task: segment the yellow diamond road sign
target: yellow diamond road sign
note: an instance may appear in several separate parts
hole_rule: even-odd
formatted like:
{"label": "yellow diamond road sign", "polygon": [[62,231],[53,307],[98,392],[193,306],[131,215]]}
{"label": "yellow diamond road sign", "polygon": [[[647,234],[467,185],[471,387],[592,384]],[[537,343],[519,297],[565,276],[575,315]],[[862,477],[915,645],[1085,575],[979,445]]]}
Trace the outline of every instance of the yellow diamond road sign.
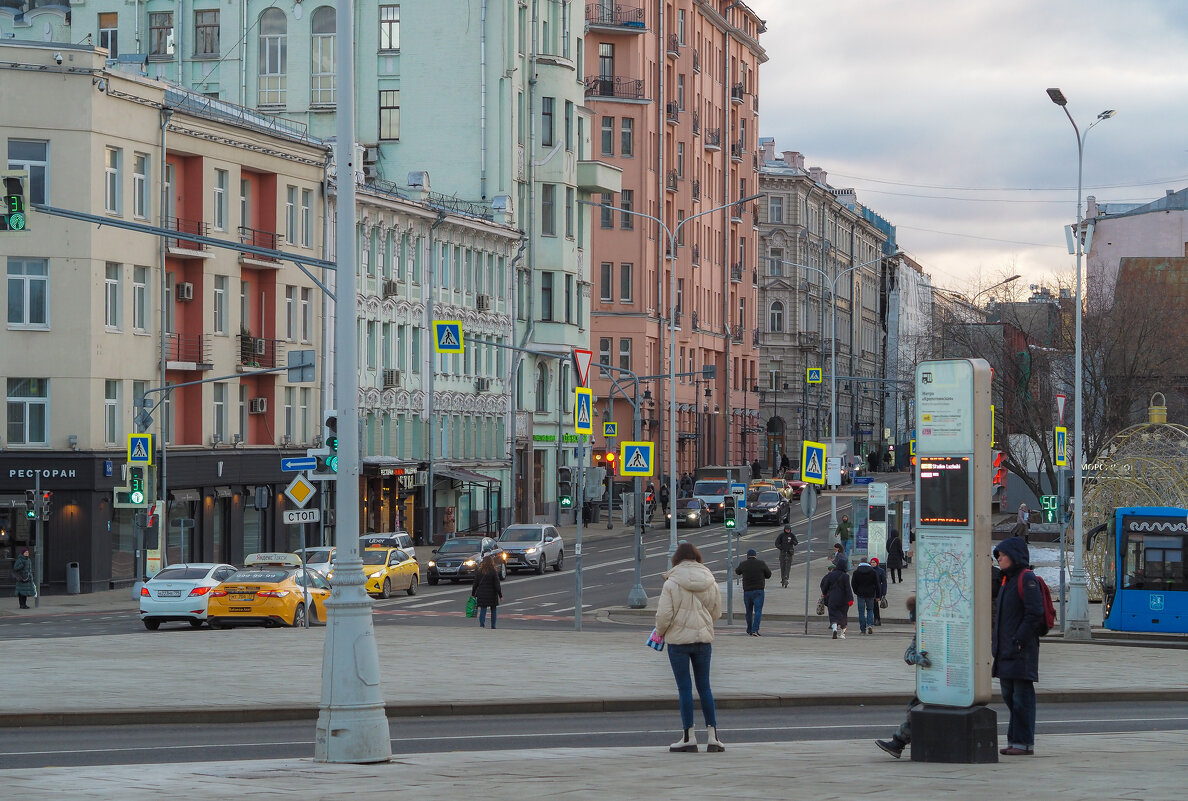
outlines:
{"label": "yellow diamond road sign", "polygon": [[302,476],[298,475],[290,483],[285,490],[285,495],[299,507],[304,507],[316,492],[316,487]]}

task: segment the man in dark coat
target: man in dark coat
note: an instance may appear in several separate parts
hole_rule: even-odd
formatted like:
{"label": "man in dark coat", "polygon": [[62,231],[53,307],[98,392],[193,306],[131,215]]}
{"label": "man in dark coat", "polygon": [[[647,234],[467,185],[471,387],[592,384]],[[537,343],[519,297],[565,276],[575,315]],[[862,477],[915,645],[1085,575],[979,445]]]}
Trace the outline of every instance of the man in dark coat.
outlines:
{"label": "man in dark coat", "polygon": [[765,594],[765,580],[773,576],[766,563],[757,558],[757,552],[750,548],[747,552],[747,558],[736,567],[735,573],[742,577],[742,581],[748,636],[760,636],[759,631]]}
{"label": "man in dark coat", "polygon": [[659,494],[662,513],[667,516],[670,501],[670,494],[667,480],[662,480]]}
{"label": "man in dark coat", "polygon": [[774,544],[779,552],[781,579],[781,584],[785,589],[788,585],[795,547],[799,544],[798,539],[793,532],[791,524],[785,524],[782,531],[777,537]]}
{"label": "man in dark coat", "polygon": [[859,623],[862,634],[873,634],[874,608],[880,595],[878,577],[872,566],[864,557],[856,569],[851,579],[853,594],[857,599]]}
{"label": "man in dark coat", "polygon": [[880,608],[886,603],[888,589],[887,574],[885,569],[880,563],[878,557],[871,557],[870,562],[878,578],[879,588],[878,602],[873,606],[874,614],[874,626],[881,626]]}
{"label": "man in dark coat", "polygon": [[892,532],[891,537],[887,544],[887,570],[891,579],[891,583],[896,583],[898,577],[899,582],[903,582],[902,570],[904,563],[904,554],[902,541],[897,532]]}
{"label": "man in dark coat", "polygon": [[994,626],[992,675],[999,678],[1002,697],[1010,715],[1007,737],[1007,747],[1000,750],[1001,755],[1032,755],[1034,751],[1036,708],[1034,682],[1038,681],[1039,632],[1044,620],[1044,606],[1042,592],[1035,574],[1029,569],[1029,550],[1023,537],[1011,537],[999,544],[992,552],[1002,571],[1003,581],[997,600],[997,611]]}
{"label": "man in dark coat", "polygon": [[834,639],[845,639],[848,625],[848,609],[853,603],[854,597],[847,572],[848,566],[844,557],[835,562],[833,569],[823,577],[820,586],[821,592],[827,607]]}
{"label": "man in dark coat", "polygon": [[16,581],[15,592],[21,609],[28,609],[28,598],[37,596],[33,573],[33,563],[30,557],[30,552],[27,547],[21,549],[20,555],[13,561],[12,570]]}
{"label": "man in dark coat", "polygon": [[752,476],[752,480],[758,480],[762,478],[762,466],[757,458],[756,458],[751,465]]}

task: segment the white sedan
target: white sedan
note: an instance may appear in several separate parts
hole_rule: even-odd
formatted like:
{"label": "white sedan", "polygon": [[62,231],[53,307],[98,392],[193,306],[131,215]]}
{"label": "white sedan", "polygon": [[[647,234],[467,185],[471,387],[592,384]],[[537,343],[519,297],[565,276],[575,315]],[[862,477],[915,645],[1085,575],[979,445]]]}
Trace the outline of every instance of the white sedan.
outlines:
{"label": "white sedan", "polygon": [[194,628],[200,628],[207,619],[207,607],[210,591],[238,570],[235,566],[222,563],[173,564],[164,568],[147,581],[141,589],[139,600],[140,615],[145,628],[151,631],[157,630],[163,622],[184,621]]}

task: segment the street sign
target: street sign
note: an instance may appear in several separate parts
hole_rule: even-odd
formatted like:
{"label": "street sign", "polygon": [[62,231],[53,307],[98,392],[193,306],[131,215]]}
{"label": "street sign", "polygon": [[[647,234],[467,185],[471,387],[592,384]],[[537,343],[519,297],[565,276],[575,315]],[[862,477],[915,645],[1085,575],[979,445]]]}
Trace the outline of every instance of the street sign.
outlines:
{"label": "street sign", "polygon": [[654,442],[627,442],[620,443],[620,465],[619,474],[623,476],[652,476],[654,472]]}
{"label": "street sign", "polygon": [[285,495],[299,507],[304,507],[316,492],[316,487],[301,475],[297,475],[284,490]]}
{"label": "street sign", "polygon": [[909,456],[916,457],[916,440],[911,438],[909,445]]}
{"label": "street sign", "polygon": [[603,425],[603,436],[606,438],[612,438],[617,437],[617,423],[613,422],[605,422]]}
{"label": "street sign", "polygon": [[317,469],[317,461],[315,457],[281,458],[281,470],[284,472],[298,472]]}
{"label": "street sign", "polygon": [[1064,467],[1068,465],[1067,454],[1067,429],[1064,427],[1055,427],[1055,464],[1059,467]]}
{"label": "street sign", "polygon": [[295,509],[291,510],[285,510],[282,514],[282,522],[287,525],[298,525],[308,523],[315,523],[320,522],[321,518],[320,510],[316,509]]}
{"label": "street sign", "polygon": [[315,351],[311,349],[287,350],[287,379],[289,383],[309,383],[315,381]]}
{"label": "street sign", "polygon": [[802,480],[807,483],[825,486],[825,455],[826,449],[824,444],[805,440],[803,444],[802,455]]}
{"label": "street sign", "polygon": [[802,511],[807,518],[811,518],[815,513],[817,505],[817,492],[814,486],[806,486],[803,490],[800,499],[800,503]]}
{"label": "street sign", "polygon": [[841,485],[841,473],[842,461],[841,457],[834,456],[826,458],[826,482],[830,485],[836,487]]}
{"label": "street sign", "polygon": [[575,388],[574,421],[575,433],[593,435],[592,414],[593,395],[592,390],[584,388]]}
{"label": "street sign", "polygon": [[150,434],[128,434],[127,460],[129,465],[141,465],[152,466],[152,443]]}
{"label": "street sign", "polygon": [[573,363],[578,375],[580,385],[584,387],[588,385],[588,376],[593,354],[591,350],[574,348],[573,351]]}
{"label": "street sign", "polygon": [[1064,410],[1067,396],[1061,393],[1055,395],[1058,414],[1058,424],[1063,425],[1064,421]]}
{"label": "street sign", "polygon": [[818,384],[822,383],[822,368],[818,367],[808,367],[806,373],[806,382],[810,384]]}
{"label": "street sign", "polygon": [[747,484],[739,482],[731,482],[731,493],[735,499],[736,503],[736,508],[746,509]]}
{"label": "street sign", "polygon": [[447,353],[460,354],[464,352],[464,342],[461,321],[433,321],[434,345],[436,353]]}

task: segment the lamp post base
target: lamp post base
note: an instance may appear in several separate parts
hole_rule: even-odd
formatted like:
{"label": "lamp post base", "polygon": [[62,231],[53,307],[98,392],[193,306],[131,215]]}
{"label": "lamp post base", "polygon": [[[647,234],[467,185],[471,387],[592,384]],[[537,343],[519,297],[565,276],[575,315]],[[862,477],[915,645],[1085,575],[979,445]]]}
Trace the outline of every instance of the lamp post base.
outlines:
{"label": "lamp post base", "polygon": [[1086,641],[1091,639],[1091,631],[1088,619],[1088,606],[1087,583],[1086,575],[1082,566],[1075,564],[1080,560],[1074,559],[1074,567],[1070,573],[1069,588],[1069,596],[1067,608],[1067,617],[1064,628],[1065,639]]}
{"label": "lamp post base", "polygon": [[637,584],[630,590],[627,601],[629,608],[636,609],[646,608],[648,599],[646,592],[641,585]]}

